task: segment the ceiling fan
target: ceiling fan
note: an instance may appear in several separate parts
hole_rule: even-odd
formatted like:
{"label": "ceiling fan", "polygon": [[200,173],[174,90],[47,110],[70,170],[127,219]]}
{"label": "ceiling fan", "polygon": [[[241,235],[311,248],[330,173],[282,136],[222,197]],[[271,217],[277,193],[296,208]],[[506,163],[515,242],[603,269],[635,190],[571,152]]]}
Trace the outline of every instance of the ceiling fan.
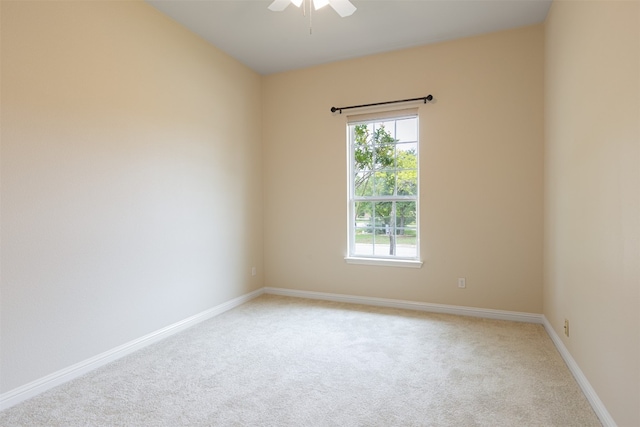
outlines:
{"label": "ceiling fan", "polygon": [[[349,0],[313,0],[314,9],[317,10],[329,4],[341,17],[346,17],[351,15],[355,12],[356,8]],[[278,12],[284,10],[289,4],[293,4],[297,7],[300,7],[304,0],[274,0],[268,8],[269,10]]]}

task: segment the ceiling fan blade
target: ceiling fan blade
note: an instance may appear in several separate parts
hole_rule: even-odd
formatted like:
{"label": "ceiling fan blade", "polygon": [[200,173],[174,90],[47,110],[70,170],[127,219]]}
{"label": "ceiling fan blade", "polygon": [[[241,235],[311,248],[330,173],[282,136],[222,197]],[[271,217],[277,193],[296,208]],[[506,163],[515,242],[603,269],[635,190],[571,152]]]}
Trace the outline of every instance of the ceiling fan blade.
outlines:
{"label": "ceiling fan blade", "polygon": [[346,17],[351,15],[355,12],[356,8],[349,0],[329,0],[329,3],[334,9],[341,17]]}
{"label": "ceiling fan blade", "polygon": [[315,10],[319,10],[320,9],[328,4],[329,4],[329,0],[313,0],[313,3]]}
{"label": "ceiling fan blade", "polygon": [[274,0],[268,7],[269,10],[279,12],[279,11],[283,11],[291,2],[290,0]]}

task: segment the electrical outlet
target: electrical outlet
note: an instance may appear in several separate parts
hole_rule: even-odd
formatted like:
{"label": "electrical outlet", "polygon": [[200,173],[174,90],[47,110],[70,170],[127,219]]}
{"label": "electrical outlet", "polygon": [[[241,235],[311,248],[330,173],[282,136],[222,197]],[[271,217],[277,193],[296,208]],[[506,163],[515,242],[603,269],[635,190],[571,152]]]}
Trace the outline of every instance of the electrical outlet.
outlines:
{"label": "electrical outlet", "polygon": [[256,274],[256,267],[252,267],[251,272],[252,276],[255,276]]}
{"label": "electrical outlet", "polygon": [[464,278],[458,278],[458,287],[461,288],[466,288],[466,279]]}
{"label": "electrical outlet", "polygon": [[564,332],[567,337],[569,337],[569,321],[566,319],[565,318],[564,325]]}

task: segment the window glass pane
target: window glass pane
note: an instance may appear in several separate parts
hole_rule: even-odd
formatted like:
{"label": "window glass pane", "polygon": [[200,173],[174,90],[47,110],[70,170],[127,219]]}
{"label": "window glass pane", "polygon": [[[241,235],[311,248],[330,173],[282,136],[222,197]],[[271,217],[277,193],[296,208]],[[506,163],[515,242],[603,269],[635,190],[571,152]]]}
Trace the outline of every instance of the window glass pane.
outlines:
{"label": "window glass pane", "polygon": [[385,125],[375,126],[372,136],[374,144],[380,145],[391,144],[396,142],[393,133],[393,129],[390,131]]}
{"label": "window glass pane", "polygon": [[417,134],[417,118],[409,118],[407,119],[396,120],[396,139],[401,142],[408,141],[418,141]]}
{"label": "window glass pane", "polygon": [[374,255],[381,256],[386,256],[393,255],[390,247],[389,240],[389,236],[379,236],[376,242],[374,249]]}
{"label": "window glass pane", "polygon": [[379,172],[375,174],[375,195],[380,196],[389,196],[395,194],[395,188],[396,174],[394,170],[389,172]]}
{"label": "window glass pane", "polygon": [[371,233],[365,233],[361,234],[356,234],[355,238],[355,242],[354,255],[359,256],[369,256],[374,255],[373,234]]}
{"label": "window glass pane", "polygon": [[393,202],[375,202],[374,205],[374,215],[375,219],[374,226],[382,230],[386,233],[391,225],[392,227],[392,222],[391,218],[393,206]]}
{"label": "window glass pane", "polygon": [[372,147],[366,145],[362,146],[356,145],[354,148],[354,172],[372,170],[373,168],[373,151]]}
{"label": "window glass pane", "polygon": [[395,120],[390,120],[388,121],[384,121],[376,123],[376,128],[380,128],[380,127],[384,128],[389,135],[393,138],[395,137],[396,128],[396,124]]}
{"label": "window glass pane", "polygon": [[355,255],[373,255],[373,242],[374,244],[373,235],[373,229],[370,227],[357,227],[355,235]]}
{"label": "window glass pane", "polygon": [[372,170],[373,165],[372,156],[372,152],[367,152],[366,150],[362,150],[358,149],[355,153],[355,155],[358,159],[354,165],[354,172],[368,171]]}
{"label": "window glass pane", "polygon": [[417,145],[413,143],[409,144],[399,144],[398,147],[397,163],[399,171],[397,177],[397,194],[405,196],[408,195],[417,195],[417,189],[418,175],[417,170],[418,166],[417,161]]}
{"label": "window glass pane", "polygon": [[358,228],[369,229],[373,226],[372,223],[373,219],[372,217],[373,207],[373,203],[369,202],[355,202],[354,204],[355,226]]}
{"label": "window glass pane", "polygon": [[355,125],[349,126],[353,129],[350,133],[352,139],[353,151],[353,165],[354,171],[367,170],[373,170],[374,154],[374,150],[370,136],[371,132],[370,126],[365,124]]}
{"label": "window glass pane", "polygon": [[[398,201],[396,204],[395,220],[397,229],[397,234],[401,235],[404,233],[413,234],[415,237],[416,213],[416,204],[414,201],[402,202]],[[415,227],[412,229],[409,227]]]}
{"label": "window glass pane", "polygon": [[412,154],[415,157],[417,157],[417,143],[400,143],[396,144],[396,148],[398,152],[398,156],[400,157],[408,153]]}
{"label": "window glass pane", "polygon": [[368,231],[370,232],[365,232],[356,234],[355,239],[355,254],[359,256],[365,256],[374,254],[374,244],[373,231]]}
{"label": "window glass pane", "polygon": [[374,165],[375,169],[380,169],[395,168],[395,144],[387,142],[376,144],[374,151],[375,151],[375,160]]}
{"label": "window glass pane", "polygon": [[401,257],[417,257],[417,239],[415,236],[399,235],[396,238],[396,242],[395,255]]}
{"label": "window glass pane", "polygon": [[397,194],[403,196],[412,196],[417,195],[418,190],[417,187],[417,170],[402,170],[397,173],[396,185],[397,183]]}
{"label": "window glass pane", "polygon": [[354,238],[355,250],[355,254],[362,255],[373,255],[373,219],[372,215],[373,209],[373,203],[369,202],[354,202],[355,228],[355,234]]}
{"label": "window glass pane", "polygon": [[373,174],[369,171],[370,172],[360,172],[356,174],[354,181],[354,195],[359,197],[364,196],[369,196],[373,195],[373,185],[374,183],[372,178]]}

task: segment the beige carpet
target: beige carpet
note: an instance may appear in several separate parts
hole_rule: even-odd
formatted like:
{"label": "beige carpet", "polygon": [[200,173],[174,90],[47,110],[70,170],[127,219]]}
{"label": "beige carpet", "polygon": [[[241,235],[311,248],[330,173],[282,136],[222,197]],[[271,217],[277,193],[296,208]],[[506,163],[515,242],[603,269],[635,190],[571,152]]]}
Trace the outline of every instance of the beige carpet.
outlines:
{"label": "beige carpet", "polygon": [[490,426],[600,426],[599,421],[541,325],[530,324],[342,304],[264,295],[242,306],[0,413],[1,426]]}

